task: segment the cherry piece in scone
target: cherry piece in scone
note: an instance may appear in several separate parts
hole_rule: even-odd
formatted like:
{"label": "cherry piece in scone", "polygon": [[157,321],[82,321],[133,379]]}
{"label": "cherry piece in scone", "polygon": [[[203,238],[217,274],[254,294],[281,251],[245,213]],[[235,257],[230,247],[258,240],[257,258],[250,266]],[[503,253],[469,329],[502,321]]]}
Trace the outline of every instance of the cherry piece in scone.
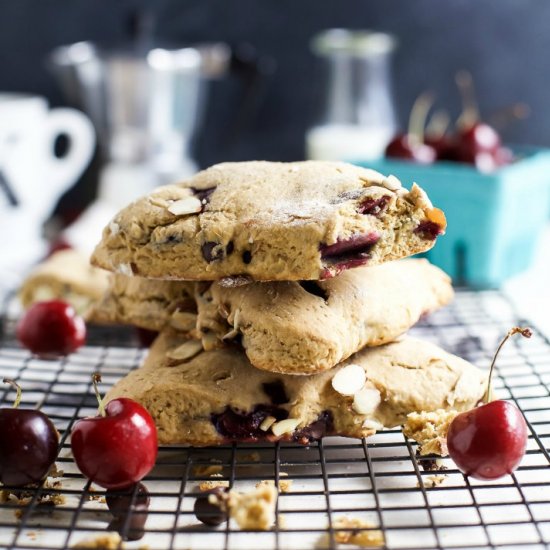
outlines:
{"label": "cherry piece in scone", "polygon": [[514,327],[507,334],[498,347],[492,362],[489,375],[487,391],[483,399],[483,404],[469,411],[459,414],[451,423],[447,436],[449,454],[459,468],[464,474],[480,480],[493,480],[510,473],[516,469],[525,453],[528,435],[526,422],[521,412],[513,403],[502,400],[489,401],[492,374],[498,353],[504,344],[512,335],[519,333],[526,337],[531,337],[531,329]]}
{"label": "cherry piece in scone", "polygon": [[17,326],[16,332],[18,340],[33,353],[45,359],[54,358],[67,355],[75,351],[84,344],[86,336],[86,327],[83,319],[79,316],[71,305],[61,300],[52,300],[35,303],[29,308],[20,320]]}
{"label": "cherry piece in scone", "polygon": [[0,408],[0,482],[5,485],[18,487],[31,483],[39,483],[44,479],[57,457],[58,443],[58,432],[50,419],[41,411],[18,408],[21,398],[21,389],[13,380],[6,379],[2,381],[16,387],[17,393],[13,408]]}
{"label": "cherry piece in scone", "polygon": [[104,407],[96,384],[102,379],[96,372],[93,377],[94,386],[99,405],[99,416],[80,419],[74,425],[71,434],[71,447],[76,464],[82,473],[90,480],[107,489],[121,489],[137,483],[147,475],[154,466],[158,451],[157,432],[153,419],[145,408],[138,403],[128,398],[113,399]]}
{"label": "cherry piece in scone", "polygon": [[367,234],[359,234],[353,235],[347,239],[338,239],[336,243],[329,245],[321,245],[320,250],[322,259],[340,258],[351,255],[357,255],[363,253],[368,253],[381,237],[377,232],[371,232]]}

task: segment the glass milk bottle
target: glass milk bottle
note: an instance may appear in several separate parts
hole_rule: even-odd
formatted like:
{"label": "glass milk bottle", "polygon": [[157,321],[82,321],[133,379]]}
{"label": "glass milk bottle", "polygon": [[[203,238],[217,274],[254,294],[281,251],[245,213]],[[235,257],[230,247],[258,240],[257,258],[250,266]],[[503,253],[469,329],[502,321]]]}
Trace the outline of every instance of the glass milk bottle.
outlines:
{"label": "glass milk bottle", "polygon": [[325,72],[323,110],[317,124],[306,132],[306,154],[309,159],[326,160],[364,161],[379,158],[396,131],[395,116],[391,94],[390,58],[395,46],[395,39],[390,35],[378,32],[331,29],[322,32],[314,37],[311,44],[312,51],[323,60]]}

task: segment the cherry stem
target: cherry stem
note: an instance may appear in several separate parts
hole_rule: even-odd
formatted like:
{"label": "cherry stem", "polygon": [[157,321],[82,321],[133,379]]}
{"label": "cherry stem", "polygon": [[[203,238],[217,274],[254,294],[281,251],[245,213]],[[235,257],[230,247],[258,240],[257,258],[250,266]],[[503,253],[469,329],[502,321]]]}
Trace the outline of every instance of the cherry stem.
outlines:
{"label": "cherry stem", "polygon": [[530,328],[512,327],[514,328],[510,329],[506,335],[501,341],[495,353],[491,364],[489,373],[487,389],[483,397],[483,403],[486,404],[490,401],[491,391],[491,384],[495,363],[501,349],[508,339],[512,336],[518,333],[527,338],[529,338],[532,336],[532,332]]}
{"label": "cherry stem", "polygon": [[3,383],[11,385],[16,391],[16,396],[15,400],[13,404],[13,408],[18,408],[19,405],[21,400],[22,395],[22,391],[20,386],[13,380],[8,378],[4,378]]}
{"label": "cherry stem", "polygon": [[450,122],[450,117],[447,111],[443,110],[437,110],[431,118],[426,128],[426,135],[428,135],[435,140],[441,139],[445,134],[449,126]]}
{"label": "cherry stem", "polygon": [[92,379],[94,390],[98,402],[98,406],[99,414],[103,417],[107,417],[104,404],[99,391],[98,385],[102,379],[100,373],[95,372],[92,376]]}
{"label": "cherry stem", "polygon": [[456,124],[467,128],[473,126],[479,119],[479,110],[476,99],[472,76],[468,71],[463,70],[458,72],[455,77],[456,84],[458,86],[463,106],[463,111]]}
{"label": "cherry stem", "polygon": [[424,129],[428,113],[434,101],[434,95],[430,92],[423,92],[416,100],[412,107],[409,120],[408,133],[409,138],[419,143],[423,143],[424,139]]}

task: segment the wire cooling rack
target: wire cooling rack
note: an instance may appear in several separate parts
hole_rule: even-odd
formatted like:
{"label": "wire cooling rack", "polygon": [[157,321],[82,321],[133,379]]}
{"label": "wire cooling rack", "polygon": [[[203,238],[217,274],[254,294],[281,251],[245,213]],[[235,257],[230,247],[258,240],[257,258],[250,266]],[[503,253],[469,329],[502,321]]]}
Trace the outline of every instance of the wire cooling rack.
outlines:
{"label": "wire cooling rack", "polygon": [[[300,549],[337,547],[337,520],[342,517],[363,519],[383,534],[386,549],[501,548],[549,548],[550,536],[550,344],[537,330],[529,341],[516,336],[503,350],[498,363],[495,385],[498,396],[512,400],[523,410],[530,429],[528,451],[518,471],[495,482],[481,482],[463,477],[449,458],[442,461],[447,470],[434,472],[427,469],[434,461],[416,456],[416,443],[406,440],[399,429],[385,431],[367,440],[328,438],[307,448],[291,444],[235,445],[217,448],[161,447],[156,467],[144,481],[152,498],[143,539],[124,543],[126,548],[176,549]],[[103,391],[142,361],[145,351],[137,346],[132,331],[92,330],[88,346],[62,361],[40,361],[19,348],[13,338],[13,322],[7,318],[0,342],[0,375],[16,379],[24,388],[22,407],[38,407],[51,417],[62,435],[57,465],[61,475],[53,487],[30,490],[26,504],[0,503],[0,548],[67,548],[105,534],[111,518],[103,498],[103,491],[90,485],[78,472],[71,456],[68,435],[75,419],[97,412],[90,381],[94,370],[103,374]],[[453,305],[423,320],[412,332],[487,368],[499,339],[514,325],[527,323],[516,318],[507,300],[499,292],[460,292]],[[260,480],[292,479],[291,491],[278,494],[277,520],[271,532],[242,532],[231,522],[214,529],[198,523],[192,511],[200,481],[212,479],[202,466],[218,471],[216,480],[227,480],[232,487],[241,490],[251,489]],[[1,387],[0,404],[10,405],[15,395],[8,387]],[[47,494],[62,497],[56,506],[42,502]]]}

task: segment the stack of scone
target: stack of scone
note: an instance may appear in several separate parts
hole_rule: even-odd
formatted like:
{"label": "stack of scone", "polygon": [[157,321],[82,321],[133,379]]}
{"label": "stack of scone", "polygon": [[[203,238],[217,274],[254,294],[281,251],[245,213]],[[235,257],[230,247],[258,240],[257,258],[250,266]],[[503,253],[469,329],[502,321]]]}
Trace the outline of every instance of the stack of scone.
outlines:
{"label": "stack of scone", "polygon": [[449,303],[453,294],[449,278],[425,260],[403,258],[429,249],[445,228],[445,218],[416,184],[408,192],[396,178],[343,163],[321,162],[280,163],[248,162],[219,164],[182,183],[163,187],[123,209],[107,227],[92,259],[95,265],[114,272],[110,289],[91,315],[94,321],[128,323],[159,332],[143,366],[128,374],[111,389],[106,399],[124,396],[140,401],[156,420],[160,442],[206,445],[240,441],[289,439],[306,444],[328,434],[363,438],[382,428],[402,424],[409,413],[442,409],[463,410],[474,407],[484,393],[486,376],[473,366],[427,342],[402,336],[422,315]]}

